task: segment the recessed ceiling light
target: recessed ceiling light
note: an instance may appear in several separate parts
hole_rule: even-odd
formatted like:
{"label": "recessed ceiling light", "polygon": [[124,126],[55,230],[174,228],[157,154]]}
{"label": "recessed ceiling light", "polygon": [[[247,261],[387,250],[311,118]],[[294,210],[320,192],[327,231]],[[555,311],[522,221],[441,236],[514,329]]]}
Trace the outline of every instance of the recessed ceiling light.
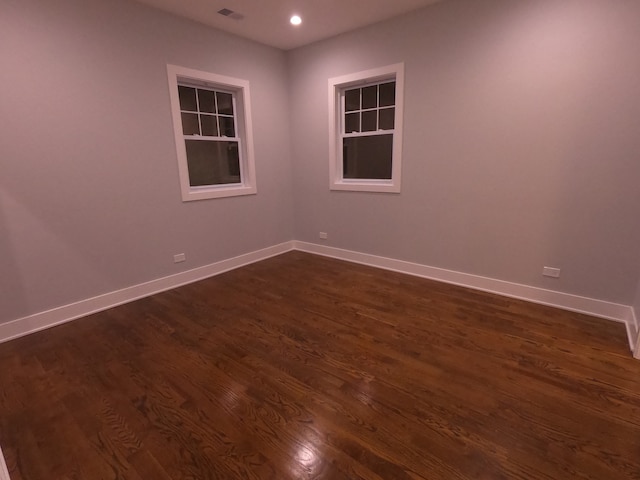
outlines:
{"label": "recessed ceiling light", "polygon": [[298,15],[294,15],[290,18],[290,22],[291,24],[296,26],[301,24],[302,22],[302,20],[300,16]]}

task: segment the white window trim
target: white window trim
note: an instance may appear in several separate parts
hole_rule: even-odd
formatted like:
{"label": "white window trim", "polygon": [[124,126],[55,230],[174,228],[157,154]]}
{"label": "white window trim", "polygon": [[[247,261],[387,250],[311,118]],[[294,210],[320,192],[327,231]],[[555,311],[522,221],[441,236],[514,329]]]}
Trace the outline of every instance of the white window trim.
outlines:
{"label": "white window trim", "polygon": [[[391,65],[332,78],[328,80],[329,114],[329,145],[330,175],[330,190],[337,190],[399,193],[401,188],[402,147],[403,127],[404,85],[404,62]],[[394,136],[392,163],[392,178],[388,180],[354,179],[344,179],[342,159],[341,130],[342,121],[341,92],[350,87],[359,86],[394,79],[396,83],[396,94]]]}
{"label": "white window trim", "polygon": [[[181,190],[183,201],[188,201],[235,196],[257,194],[254,154],[250,91],[250,86],[247,80],[230,77],[173,65],[167,65],[170,98]],[[190,185],[186,149],[182,126],[178,88],[179,82],[186,82],[214,89],[216,88],[231,91],[235,95],[238,121],[236,127],[236,134],[241,140],[240,144],[241,154],[240,159],[241,183],[194,187]]]}

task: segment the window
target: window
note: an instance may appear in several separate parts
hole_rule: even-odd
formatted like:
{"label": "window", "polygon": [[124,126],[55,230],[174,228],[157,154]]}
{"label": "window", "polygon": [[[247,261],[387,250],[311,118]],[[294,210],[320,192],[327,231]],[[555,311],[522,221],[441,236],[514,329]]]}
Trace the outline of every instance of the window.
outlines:
{"label": "window", "polygon": [[244,80],[168,65],[168,72],[180,181],[183,201],[252,194],[256,194],[255,172],[251,123],[249,104],[249,83]]}
{"label": "window", "polygon": [[334,190],[345,190],[400,193],[402,141],[402,124],[404,65],[400,64],[329,79],[330,160],[330,188]]}

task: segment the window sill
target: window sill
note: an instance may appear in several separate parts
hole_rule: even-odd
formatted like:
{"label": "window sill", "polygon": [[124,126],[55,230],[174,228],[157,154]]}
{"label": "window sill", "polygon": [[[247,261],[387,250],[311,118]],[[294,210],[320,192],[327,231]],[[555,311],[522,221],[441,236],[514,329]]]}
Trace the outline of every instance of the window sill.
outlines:
{"label": "window sill", "polygon": [[381,181],[369,180],[365,181],[359,180],[343,180],[341,181],[332,182],[330,186],[330,190],[345,191],[371,192],[380,193],[400,193],[400,185],[392,183],[391,181]]}
{"label": "window sill", "polygon": [[182,198],[183,202],[209,199],[218,198],[249,195],[257,194],[257,188],[254,186],[242,186],[234,185],[232,186],[221,186],[213,188],[193,188],[183,193]]}

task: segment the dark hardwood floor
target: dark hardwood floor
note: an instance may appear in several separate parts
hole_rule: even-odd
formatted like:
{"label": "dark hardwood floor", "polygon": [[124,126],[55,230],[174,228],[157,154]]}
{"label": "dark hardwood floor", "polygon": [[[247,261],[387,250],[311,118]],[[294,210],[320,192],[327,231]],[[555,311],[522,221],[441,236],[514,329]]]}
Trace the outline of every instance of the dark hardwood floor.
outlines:
{"label": "dark hardwood floor", "polygon": [[631,358],[623,325],[444,284],[297,252],[293,252],[0,345],[0,439],[12,480],[97,479],[167,480],[172,479],[640,479],[640,362]]}

